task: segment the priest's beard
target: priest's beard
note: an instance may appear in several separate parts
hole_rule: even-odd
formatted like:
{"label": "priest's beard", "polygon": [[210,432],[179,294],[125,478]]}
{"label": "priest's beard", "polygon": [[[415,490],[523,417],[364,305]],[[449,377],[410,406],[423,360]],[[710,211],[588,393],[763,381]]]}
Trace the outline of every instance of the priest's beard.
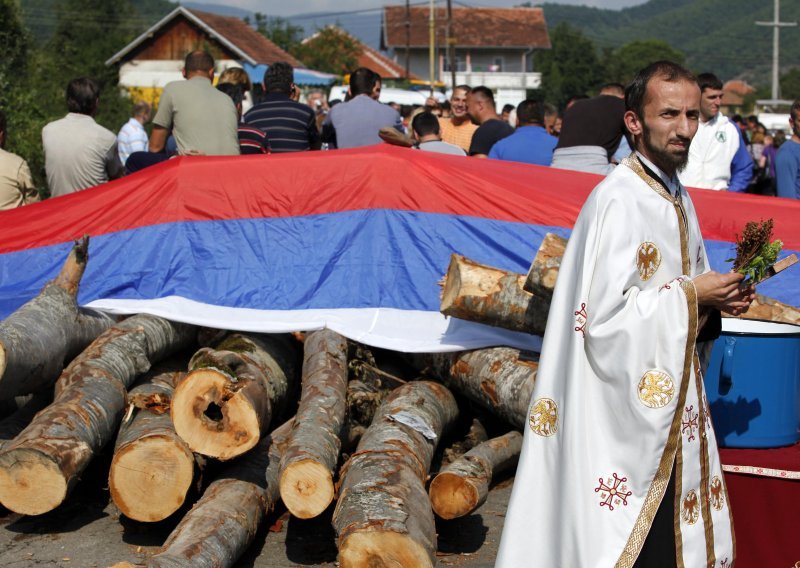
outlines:
{"label": "priest's beard", "polygon": [[[659,147],[653,143],[650,129],[644,121],[642,122],[643,138],[643,144],[647,154],[656,166],[666,173],[673,175],[683,170],[688,162],[690,139],[683,137],[677,137],[669,138],[664,147]],[[684,142],[685,150],[681,152],[677,152],[668,150],[668,143],[679,141]]]}

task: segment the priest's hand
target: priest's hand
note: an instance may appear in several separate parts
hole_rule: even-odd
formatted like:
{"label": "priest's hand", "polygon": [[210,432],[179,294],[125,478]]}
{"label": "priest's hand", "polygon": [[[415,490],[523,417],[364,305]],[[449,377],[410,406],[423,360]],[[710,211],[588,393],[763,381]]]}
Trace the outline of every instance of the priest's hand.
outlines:
{"label": "priest's hand", "polygon": [[755,286],[749,286],[744,288],[740,286],[744,278],[743,274],[732,272],[724,274],[712,271],[701,275],[693,279],[697,295],[698,304],[712,306],[726,313],[733,315],[739,315],[747,311],[751,303],[755,298]]}

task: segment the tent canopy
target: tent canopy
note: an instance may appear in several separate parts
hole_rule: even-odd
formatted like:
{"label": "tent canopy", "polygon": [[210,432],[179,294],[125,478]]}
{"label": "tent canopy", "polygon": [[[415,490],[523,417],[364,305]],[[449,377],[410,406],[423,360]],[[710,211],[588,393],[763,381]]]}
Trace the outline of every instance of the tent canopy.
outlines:
{"label": "tent canopy", "polygon": [[[303,68],[294,68],[294,81],[297,85],[306,86],[327,86],[332,84],[337,81],[337,76],[330,74]],[[244,61],[243,66],[253,84],[260,84],[263,80],[264,74],[270,66],[266,64],[253,65]]]}

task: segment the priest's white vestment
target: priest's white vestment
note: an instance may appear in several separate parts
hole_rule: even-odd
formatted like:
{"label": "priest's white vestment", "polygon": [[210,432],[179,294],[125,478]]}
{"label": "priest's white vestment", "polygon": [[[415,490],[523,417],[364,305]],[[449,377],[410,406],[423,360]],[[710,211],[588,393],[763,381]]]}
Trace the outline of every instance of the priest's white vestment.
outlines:
{"label": "priest's white vestment", "polygon": [[647,173],[640,158],[631,155],[594,189],[578,217],[564,256],[552,302],[521,455],[495,566],[505,568],[566,568],[632,566],[638,557],[675,466],[675,533],[678,567],[730,567],[734,559],[733,527],[725,486],[696,352],[698,308],[692,277],[710,270],[693,204],[685,190],[676,184],[677,197]]}

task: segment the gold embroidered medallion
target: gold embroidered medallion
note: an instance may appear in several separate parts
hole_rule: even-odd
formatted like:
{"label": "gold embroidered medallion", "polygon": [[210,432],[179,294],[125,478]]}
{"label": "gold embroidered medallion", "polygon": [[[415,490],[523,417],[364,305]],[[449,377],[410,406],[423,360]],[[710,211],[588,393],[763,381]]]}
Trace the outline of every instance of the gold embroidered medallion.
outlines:
{"label": "gold embroidered medallion", "polygon": [[712,507],[719,512],[723,507],[725,498],[723,485],[721,480],[718,476],[714,476],[711,480],[709,494],[709,500]]}
{"label": "gold embroidered medallion", "polygon": [[558,413],[557,404],[552,399],[546,398],[539,398],[531,405],[529,416],[529,424],[532,431],[536,434],[545,437],[553,436],[557,431]]}
{"label": "gold embroidered medallion", "polygon": [[700,515],[700,505],[698,501],[697,493],[693,490],[690,490],[683,502],[681,517],[687,524],[692,525],[696,523]]}
{"label": "gold embroidered medallion", "polygon": [[668,374],[661,371],[653,370],[649,370],[643,376],[638,385],[638,396],[642,403],[649,408],[661,408],[667,405],[673,398],[675,390],[674,383]]}
{"label": "gold embroidered medallion", "polygon": [[636,262],[637,267],[641,280],[646,281],[650,279],[655,273],[660,265],[661,260],[661,256],[660,252],[655,244],[651,242],[643,242],[638,249],[637,253]]}

